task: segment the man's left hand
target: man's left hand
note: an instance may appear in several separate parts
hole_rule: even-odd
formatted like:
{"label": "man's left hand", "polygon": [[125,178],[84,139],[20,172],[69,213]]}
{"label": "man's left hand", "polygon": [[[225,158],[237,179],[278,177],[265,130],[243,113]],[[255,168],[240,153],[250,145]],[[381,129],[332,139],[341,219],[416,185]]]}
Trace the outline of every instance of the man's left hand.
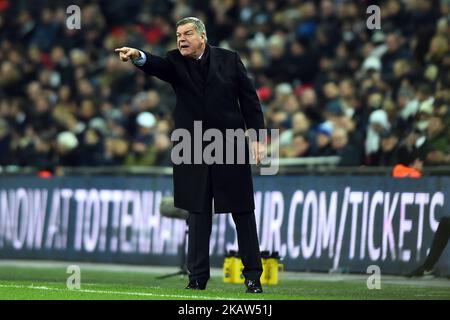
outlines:
{"label": "man's left hand", "polygon": [[251,144],[252,155],[252,159],[255,160],[256,158],[256,163],[257,165],[261,164],[261,160],[264,158],[265,154],[265,145],[262,143],[258,141],[253,141]]}

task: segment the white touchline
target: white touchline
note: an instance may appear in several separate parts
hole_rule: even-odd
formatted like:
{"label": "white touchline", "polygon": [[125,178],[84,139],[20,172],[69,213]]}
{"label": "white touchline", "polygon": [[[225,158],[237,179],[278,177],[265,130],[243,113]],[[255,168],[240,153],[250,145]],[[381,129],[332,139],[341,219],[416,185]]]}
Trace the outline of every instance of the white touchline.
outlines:
{"label": "white touchline", "polygon": [[37,290],[60,291],[71,291],[88,293],[111,294],[142,296],[164,297],[167,298],[191,298],[215,300],[254,300],[252,299],[244,299],[224,297],[213,297],[193,295],[186,295],[164,294],[149,293],[139,292],[133,292],[113,291],[101,290],[81,289],[71,290],[58,288],[54,288],[45,286],[36,286],[6,285],[0,284],[0,288],[7,288],[30,289]]}

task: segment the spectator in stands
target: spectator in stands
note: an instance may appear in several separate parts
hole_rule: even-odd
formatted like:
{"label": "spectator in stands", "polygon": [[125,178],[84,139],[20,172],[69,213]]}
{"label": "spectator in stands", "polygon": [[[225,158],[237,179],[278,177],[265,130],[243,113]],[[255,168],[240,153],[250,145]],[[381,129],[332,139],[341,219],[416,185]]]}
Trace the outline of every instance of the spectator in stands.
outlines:
{"label": "spectator in stands", "polygon": [[411,159],[415,157],[419,157],[425,160],[426,154],[425,144],[426,138],[423,133],[416,129],[406,132],[405,138],[400,141],[398,149],[398,158],[397,156],[398,163],[402,163],[407,165],[411,160]]}
{"label": "spectator in stands", "polygon": [[142,142],[148,145],[152,145],[154,141],[154,128],[156,125],[157,119],[152,113],[148,112],[141,112],[136,119],[137,128],[137,132],[133,140],[137,142]]}
{"label": "spectator in stands", "polygon": [[78,139],[76,135],[69,131],[65,131],[58,134],[56,142],[57,163],[61,166],[65,166],[69,167],[81,165],[81,160],[78,151],[79,143]]}
{"label": "spectator in stands", "polygon": [[171,161],[171,142],[167,135],[162,133],[158,133],[155,138],[155,142],[154,147],[156,154],[156,158],[154,164],[156,166],[171,166],[172,162]]}
{"label": "spectator in stands", "polygon": [[124,162],[125,166],[151,166],[155,164],[156,160],[156,153],[153,147],[147,143],[143,141],[133,141],[131,144],[130,150]]}
{"label": "spectator in stands", "polygon": [[312,83],[318,70],[318,66],[317,53],[313,49],[309,48],[308,44],[309,40],[305,40],[295,39],[289,46],[289,50],[287,54],[288,63],[290,67],[288,69],[289,78],[290,82],[299,81],[302,83]]}
{"label": "spectator in stands", "polygon": [[312,88],[308,86],[304,87],[300,87],[298,91],[299,91],[298,96],[299,94],[300,104],[301,108],[307,117],[314,124],[320,124],[323,120],[323,116],[319,107],[318,99],[316,91]]}
{"label": "spectator in stands", "polygon": [[372,159],[379,150],[380,146],[380,133],[391,128],[388,118],[388,116],[385,110],[380,109],[372,112],[369,117],[369,125],[367,129],[367,132],[365,146],[366,157],[368,158],[370,163],[373,161]]}
{"label": "spectator in stands", "polygon": [[280,133],[280,145],[285,146],[291,144],[293,140],[295,134],[302,134],[308,137],[308,141],[310,134],[310,128],[311,126],[310,121],[302,111],[299,111],[292,114],[290,128]]}
{"label": "spectator in stands", "polygon": [[424,101],[428,101],[433,102],[432,89],[430,85],[426,83],[421,83],[416,90],[415,98],[408,101],[403,108],[400,104],[399,107],[402,107],[399,111],[398,115],[401,120],[405,122],[412,122],[417,113],[419,109],[420,104],[424,102]]}
{"label": "spectator in stands", "polygon": [[299,133],[295,133],[292,140],[292,143],[281,151],[282,152],[283,152],[286,157],[307,157],[312,156],[312,150],[311,145],[308,139],[305,134]]}
{"label": "spectator in stands", "polygon": [[52,136],[43,136],[41,137],[37,137],[34,144],[34,148],[30,164],[36,167],[41,170],[45,170],[50,172],[54,171],[55,165],[55,155],[54,150],[52,147]]}
{"label": "spectator in stands", "polygon": [[324,122],[318,126],[315,136],[315,143],[314,148],[313,155],[319,157],[329,156],[333,155],[333,150],[331,144],[331,137],[333,130],[333,125],[329,122]]}
{"label": "spectator in stands", "polygon": [[289,62],[287,58],[286,51],[286,36],[280,33],[276,33],[269,38],[268,45],[269,64],[265,71],[266,76],[274,83],[278,83],[282,82],[287,79],[287,75],[289,74],[290,68]]}
{"label": "spectator in stands", "polygon": [[393,74],[394,63],[398,60],[403,58],[407,59],[409,58],[408,53],[404,46],[405,42],[404,38],[399,34],[395,32],[390,32],[386,37],[386,43],[387,51],[383,54],[381,58],[382,66],[382,72],[384,76],[389,76]]}
{"label": "spectator in stands", "polygon": [[82,135],[78,155],[80,159],[81,165],[86,166],[99,166],[105,164],[105,157],[104,144],[103,137],[100,131],[93,128],[87,128]]}
{"label": "spectator in stands", "polygon": [[127,158],[129,151],[129,143],[125,139],[117,138],[107,138],[105,142],[105,165],[115,166],[119,166],[124,164]]}
{"label": "spectator in stands", "polygon": [[435,165],[438,164],[446,164],[450,163],[450,141],[449,137],[450,129],[448,124],[444,124],[444,120],[440,117],[434,116],[429,119],[427,129],[426,136],[427,140],[425,144],[425,147],[428,151],[426,159],[427,163]]}
{"label": "spectator in stands", "polygon": [[130,151],[128,155],[125,160],[125,166],[151,166],[155,164],[156,160],[156,150],[154,144],[155,140],[154,133],[154,128],[157,121],[153,114],[149,112],[141,112],[136,119],[136,123],[138,127],[137,133],[133,140],[131,144]]}
{"label": "spectator in stands", "polygon": [[394,131],[390,130],[386,130],[380,133],[380,147],[377,153],[373,155],[372,161],[372,165],[382,166],[386,166],[391,167],[397,164],[398,158],[398,154],[399,137]]}
{"label": "spectator in stands", "polygon": [[362,163],[360,158],[356,149],[353,145],[349,144],[348,132],[344,128],[338,127],[333,129],[331,146],[333,150],[333,155],[340,156],[339,166],[358,166]]}

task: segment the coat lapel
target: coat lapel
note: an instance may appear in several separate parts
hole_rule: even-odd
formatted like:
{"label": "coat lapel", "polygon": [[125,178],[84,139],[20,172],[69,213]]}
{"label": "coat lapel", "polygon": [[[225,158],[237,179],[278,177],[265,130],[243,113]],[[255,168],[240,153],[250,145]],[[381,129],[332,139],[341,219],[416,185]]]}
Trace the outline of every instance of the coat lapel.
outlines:
{"label": "coat lapel", "polygon": [[210,59],[209,63],[209,67],[206,84],[210,83],[213,78],[215,73],[217,69],[217,51],[215,47],[211,46],[209,48],[210,50],[209,55],[210,55],[209,59]]}

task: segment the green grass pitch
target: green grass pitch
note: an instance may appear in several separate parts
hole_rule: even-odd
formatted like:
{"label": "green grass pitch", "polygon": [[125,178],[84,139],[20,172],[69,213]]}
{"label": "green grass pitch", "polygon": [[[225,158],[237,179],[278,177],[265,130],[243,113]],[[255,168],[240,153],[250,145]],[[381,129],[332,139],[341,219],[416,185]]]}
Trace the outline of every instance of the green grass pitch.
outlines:
{"label": "green grass pitch", "polygon": [[213,270],[211,279],[208,284],[207,290],[201,291],[192,291],[184,289],[188,278],[181,276],[160,280],[155,278],[160,275],[177,270],[173,268],[124,266],[85,264],[78,264],[81,269],[81,289],[67,290],[66,282],[68,277],[67,266],[77,263],[63,262],[43,262],[1,261],[0,266],[0,299],[55,299],[59,300],[72,299],[78,300],[145,299],[180,300],[188,299],[213,300],[265,299],[272,300],[283,300],[292,299],[299,300],[334,299],[355,300],[378,299],[450,299],[450,280],[446,278],[415,279],[411,280],[400,277],[388,276],[381,276],[381,289],[368,289],[366,284],[368,275],[355,275],[292,273],[286,273],[280,283],[275,286],[264,286],[264,293],[257,295],[246,294],[243,285],[222,283],[221,270],[217,269]]}

